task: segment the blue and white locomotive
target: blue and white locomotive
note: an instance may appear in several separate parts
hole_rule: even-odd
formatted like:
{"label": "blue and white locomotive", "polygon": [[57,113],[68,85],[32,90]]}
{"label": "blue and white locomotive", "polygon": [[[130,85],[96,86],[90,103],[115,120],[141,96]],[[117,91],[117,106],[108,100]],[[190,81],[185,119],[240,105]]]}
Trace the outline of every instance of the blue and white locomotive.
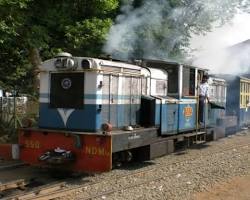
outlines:
{"label": "blue and white locomotive", "polygon": [[[175,143],[179,141],[202,139],[204,140],[206,135],[215,133],[216,121],[224,114],[219,111],[211,111],[208,107],[205,112],[206,120],[206,127],[198,127],[198,103],[198,85],[203,75],[207,73],[206,69],[170,62],[151,60],[137,61],[133,64],[119,61],[82,57],[74,57],[67,53],[61,53],[56,57],[42,63],[40,70],[40,105],[39,122],[37,128],[25,128],[20,130],[19,139],[21,150],[21,160],[34,165],[56,165],[77,171],[105,171],[110,170],[115,162],[124,162],[133,159],[150,159],[170,153],[174,150]],[[221,98],[214,96],[221,104],[225,105],[225,85],[223,80],[215,79],[212,93],[217,91],[219,87],[223,88]]]}

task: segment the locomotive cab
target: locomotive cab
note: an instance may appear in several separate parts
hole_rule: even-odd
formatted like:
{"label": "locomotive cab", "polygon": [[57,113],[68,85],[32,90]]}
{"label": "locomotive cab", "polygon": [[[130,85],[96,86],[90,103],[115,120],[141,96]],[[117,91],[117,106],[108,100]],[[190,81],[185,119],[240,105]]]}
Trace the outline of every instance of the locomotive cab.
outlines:
{"label": "locomotive cab", "polygon": [[203,74],[207,73],[207,70],[187,65],[183,65],[178,63],[152,60],[144,60],[143,65],[144,67],[160,69],[165,71],[168,75],[166,96],[155,96],[149,93],[150,97],[155,97],[156,104],[155,107],[155,115],[158,116],[158,124],[160,125],[160,129],[161,135],[172,135],[178,133],[183,133],[188,131],[197,130],[197,116],[198,118],[197,111],[197,99],[198,93],[197,89],[200,79]]}

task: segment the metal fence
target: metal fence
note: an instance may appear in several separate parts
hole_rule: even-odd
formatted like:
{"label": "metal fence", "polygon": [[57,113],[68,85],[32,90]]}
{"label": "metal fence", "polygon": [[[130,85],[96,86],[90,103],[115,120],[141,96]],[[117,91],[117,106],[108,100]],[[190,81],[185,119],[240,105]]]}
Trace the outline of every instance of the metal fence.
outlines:
{"label": "metal fence", "polygon": [[23,97],[0,97],[0,115],[1,127],[17,129],[16,128],[23,126],[22,125],[23,120],[28,118],[33,120],[35,123],[38,116],[38,101],[33,98]]}

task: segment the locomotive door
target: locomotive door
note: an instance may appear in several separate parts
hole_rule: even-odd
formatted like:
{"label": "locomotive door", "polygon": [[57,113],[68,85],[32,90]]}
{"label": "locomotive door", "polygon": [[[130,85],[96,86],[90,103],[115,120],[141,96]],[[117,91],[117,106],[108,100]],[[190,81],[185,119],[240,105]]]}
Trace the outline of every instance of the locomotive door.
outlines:
{"label": "locomotive door", "polygon": [[141,86],[141,82],[140,84],[141,79],[137,77],[131,77],[131,96],[130,101],[131,111],[130,115],[131,121],[131,125],[135,125],[139,123],[139,120],[137,116],[139,116],[138,114],[140,107],[140,98]]}
{"label": "locomotive door", "polygon": [[110,111],[109,102],[110,94],[109,96],[110,90],[110,75],[103,75],[103,80],[102,97],[102,121],[103,125],[105,123],[109,123],[110,121],[110,113],[109,115]]}
{"label": "locomotive door", "polygon": [[109,103],[110,107],[110,122],[114,127],[118,127],[118,76],[111,75],[110,88],[110,99]]}
{"label": "locomotive door", "polygon": [[122,89],[123,105],[123,125],[126,126],[130,125],[131,107],[130,108],[131,96],[131,77],[127,76],[124,76],[123,78],[122,85]]}
{"label": "locomotive door", "polygon": [[102,110],[102,123],[111,123],[113,127],[117,127],[118,125],[117,120],[117,116],[118,108],[117,110],[118,102],[118,94],[117,96],[118,90],[118,76],[110,75],[103,75],[103,86],[104,84],[102,91],[102,105],[103,103]]}
{"label": "locomotive door", "polygon": [[138,123],[139,119],[137,118],[140,107],[140,97],[141,87],[140,78],[136,77],[128,76],[124,77],[123,78],[123,82],[122,86],[123,90],[124,106],[124,116],[123,123],[124,121],[124,126],[133,125],[139,124]]}

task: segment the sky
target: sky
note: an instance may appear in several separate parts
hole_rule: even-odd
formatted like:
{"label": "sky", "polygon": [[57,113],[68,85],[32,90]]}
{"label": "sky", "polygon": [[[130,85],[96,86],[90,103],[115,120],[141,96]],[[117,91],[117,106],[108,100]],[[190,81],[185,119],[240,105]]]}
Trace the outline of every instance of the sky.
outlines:
{"label": "sky", "polygon": [[197,50],[193,54],[195,57],[192,63],[197,66],[202,66],[209,69],[211,73],[221,73],[236,74],[249,73],[250,69],[249,67],[250,53],[250,48],[243,51],[239,51],[236,57],[232,58],[228,51],[229,49],[225,48],[244,41],[250,39],[250,14],[244,13],[239,13],[228,23],[219,28],[215,28],[210,32],[204,36],[194,36],[191,41],[191,48]]}
{"label": "sky", "polygon": [[239,13],[234,17],[232,21],[219,28],[215,28],[204,36],[194,36],[191,41],[191,47],[192,49],[196,49],[198,50],[196,54],[197,55],[206,53],[208,51],[212,51],[224,48],[241,42],[245,40],[250,39],[250,14],[244,13]]}

